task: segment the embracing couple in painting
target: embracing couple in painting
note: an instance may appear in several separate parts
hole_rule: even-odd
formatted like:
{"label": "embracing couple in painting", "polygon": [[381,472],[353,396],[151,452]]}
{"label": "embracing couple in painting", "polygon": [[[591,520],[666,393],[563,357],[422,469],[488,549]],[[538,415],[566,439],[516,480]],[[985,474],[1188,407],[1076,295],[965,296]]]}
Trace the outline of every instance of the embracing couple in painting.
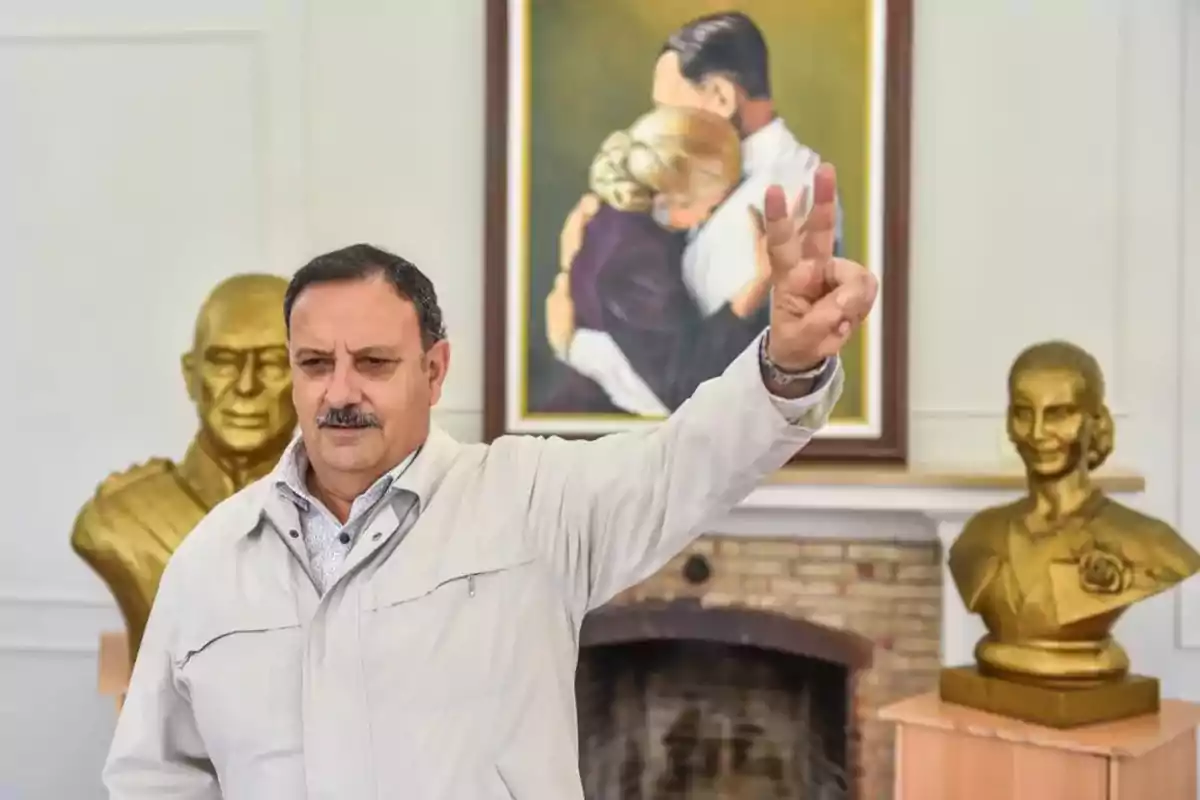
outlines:
{"label": "embracing couple in painting", "polygon": [[[654,68],[653,87],[654,110],[605,139],[589,170],[589,191],[569,214],[560,237],[560,270],[546,302],[546,334],[553,352],[568,367],[541,411],[570,413],[620,413],[652,418],[668,416],[705,381],[720,374],[766,326],[770,276],[760,215],[767,186],[778,183],[790,199],[809,187],[821,158],[799,142],[775,112],[770,90],[767,47],[761,30],[743,13],[722,13],[695,19],[668,38]],[[840,213],[835,249],[841,250]]]}

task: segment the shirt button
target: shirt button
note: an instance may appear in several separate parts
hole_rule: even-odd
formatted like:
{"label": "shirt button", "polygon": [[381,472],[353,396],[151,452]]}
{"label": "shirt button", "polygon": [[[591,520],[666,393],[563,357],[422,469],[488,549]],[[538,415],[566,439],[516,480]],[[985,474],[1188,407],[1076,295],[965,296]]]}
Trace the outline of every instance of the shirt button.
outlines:
{"label": "shirt button", "polygon": [[338,539],[343,545],[349,544],[351,536],[346,532],[344,531],[339,534]]}
{"label": "shirt button", "polygon": [[377,532],[373,534],[372,539],[373,541],[377,541],[381,539],[383,534],[381,533],[383,532]]}
{"label": "shirt button", "polygon": [[300,536],[299,531],[293,529],[289,531],[289,536],[294,539],[299,537]]}

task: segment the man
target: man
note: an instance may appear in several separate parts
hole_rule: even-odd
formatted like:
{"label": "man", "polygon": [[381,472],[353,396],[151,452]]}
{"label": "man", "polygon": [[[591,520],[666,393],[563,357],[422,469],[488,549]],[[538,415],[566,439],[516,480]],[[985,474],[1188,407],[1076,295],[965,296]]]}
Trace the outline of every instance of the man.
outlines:
{"label": "man", "polygon": [[574,689],[578,634],[585,613],[661,567],[805,444],[824,422],[843,385],[837,352],[874,303],[876,282],[860,265],[832,258],[834,176],[829,168],[817,180],[817,202],[806,224],[789,215],[783,191],[773,187],[765,203],[774,285],[769,332],[656,430],[583,441],[503,436],[491,444],[461,445],[430,424],[451,359],[433,286],[413,265],[363,244],[316,259],[297,273],[284,302],[301,434],[272,474],[215,509],[177,551],[164,576],[104,773],[112,800],[359,800],[402,797],[437,800],[581,800]]}
{"label": "man", "polygon": [[[687,23],[668,38],[654,68],[653,99],[657,105],[680,105],[700,107],[731,119],[742,136],[744,181],[693,237],[684,254],[684,277],[703,315],[714,313],[755,275],[754,228],[747,223],[747,207],[760,208],[767,186],[780,185],[788,198],[800,196],[802,189],[810,185],[820,159],[812,150],[798,142],[776,111],[771,94],[768,49],[762,30],[742,12],[725,12],[705,16]],[[841,221],[838,213],[835,247],[840,249]]]}
{"label": "man", "polygon": [[79,512],[71,537],[72,548],[106,583],[116,599],[125,621],[131,663],[135,658],[165,564],[181,541],[215,505],[270,471],[293,436],[297,420],[292,402],[286,333],[279,308],[289,283],[276,275],[246,274],[223,280],[205,300],[196,321],[192,347],[181,359],[184,381],[199,418],[199,430],[179,465],[160,457],[108,477]]}
{"label": "man", "polygon": [[[683,280],[702,317],[725,328],[730,328],[730,303],[756,275],[756,230],[746,209],[760,210],[766,187],[779,184],[789,198],[799,197],[811,183],[820,158],[814,151],[799,142],[776,112],[771,93],[768,49],[763,32],[742,12],[723,12],[700,17],[681,27],[667,39],[654,67],[652,94],[655,105],[698,107],[730,119],[741,134],[744,180],[701,227],[690,232],[683,256]],[[559,281],[547,302],[547,334],[570,342],[563,349],[565,361],[594,379],[620,407],[645,416],[665,415],[669,409],[660,391],[655,391],[656,376],[638,373],[625,353],[605,331],[574,330],[567,282]],[[594,198],[586,195],[569,216],[560,237],[560,263],[571,264],[582,243],[583,229],[596,207]],[[841,208],[836,217],[835,253],[841,253]],[[766,317],[755,314],[761,329]]]}

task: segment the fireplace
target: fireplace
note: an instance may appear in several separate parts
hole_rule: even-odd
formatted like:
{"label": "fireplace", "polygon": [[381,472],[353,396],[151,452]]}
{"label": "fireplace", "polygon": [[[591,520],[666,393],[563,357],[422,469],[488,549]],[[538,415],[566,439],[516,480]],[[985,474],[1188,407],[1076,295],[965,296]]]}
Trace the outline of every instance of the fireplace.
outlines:
{"label": "fireplace", "polygon": [[[876,713],[897,700],[935,690],[941,664],[968,664],[983,625],[964,608],[945,568],[944,554],[971,513],[1018,498],[1025,481],[1020,473],[844,469],[786,471],[760,488],[708,534],[652,576],[588,616],[583,626],[578,681],[581,768],[590,800],[710,798],[753,800],[780,796],[882,800],[893,799],[894,729]],[[1118,473],[1101,479],[1104,490],[1124,501],[1143,490],[1140,477]]]}
{"label": "fireplace", "polygon": [[587,800],[716,800],[784,798],[791,800],[886,800],[892,796],[892,729],[874,717],[875,710],[897,699],[934,688],[938,671],[942,594],[938,541],[757,538],[743,534],[706,536],[655,575],[588,615],[582,628],[577,683],[581,770]]}
{"label": "fireplace", "polygon": [[738,608],[704,608],[695,598],[671,601],[650,601],[604,608],[588,617],[583,628],[577,685],[579,702],[581,772],[588,800],[731,800],[735,798],[841,800],[854,795],[853,677],[870,664],[872,645],[862,637],[773,612]]}

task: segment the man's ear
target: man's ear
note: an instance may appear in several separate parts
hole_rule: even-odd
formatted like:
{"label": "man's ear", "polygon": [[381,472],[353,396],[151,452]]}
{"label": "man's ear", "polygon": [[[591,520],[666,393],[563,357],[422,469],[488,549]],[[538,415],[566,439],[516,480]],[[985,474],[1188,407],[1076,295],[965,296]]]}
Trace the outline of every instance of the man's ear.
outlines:
{"label": "man's ear", "polygon": [[195,369],[196,365],[195,355],[191,352],[187,352],[181,356],[181,368],[187,393],[193,403],[198,402],[199,394],[199,388],[196,381]]}
{"label": "man's ear", "polygon": [[705,78],[701,86],[701,91],[705,97],[705,108],[727,119],[733,119],[738,109],[739,95],[737,86],[726,77],[718,75],[712,75]]}
{"label": "man's ear", "polygon": [[448,340],[444,339],[432,345],[427,352],[425,357],[427,366],[426,370],[431,390],[430,402],[431,406],[436,405],[440,398],[443,384],[449,367],[450,359],[450,346]]}

